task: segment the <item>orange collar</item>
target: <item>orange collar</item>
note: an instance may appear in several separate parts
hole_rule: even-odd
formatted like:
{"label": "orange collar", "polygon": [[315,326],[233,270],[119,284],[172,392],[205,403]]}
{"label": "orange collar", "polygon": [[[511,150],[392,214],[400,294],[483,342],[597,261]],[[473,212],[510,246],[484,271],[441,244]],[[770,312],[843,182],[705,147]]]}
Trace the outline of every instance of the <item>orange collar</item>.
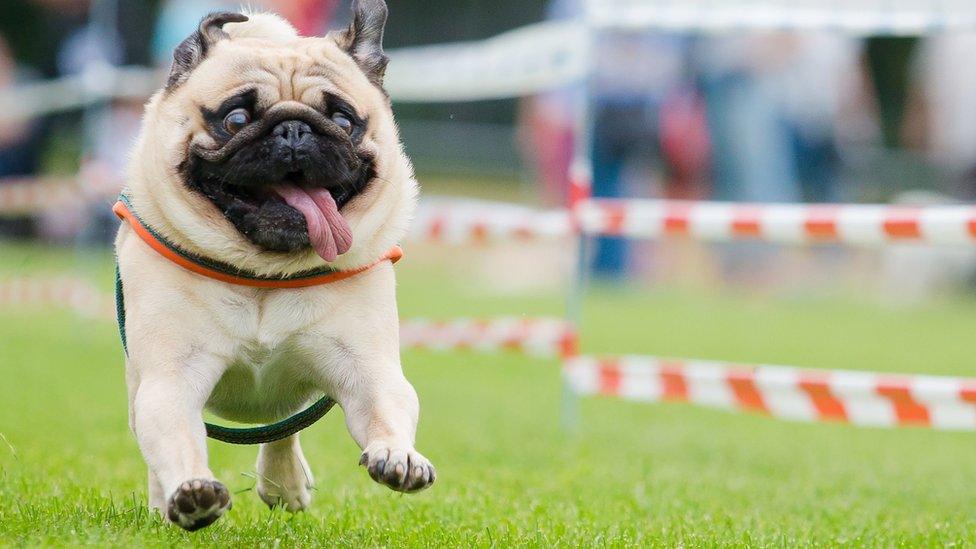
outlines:
{"label": "orange collar", "polygon": [[112,210],[121,219],[129,223],[137,235],[157,253],[174,263],[187,270],[212,279],[232,284],[252,287],[278,289],[291,289],[317,286],[340,281],[364,272],[386,261],[396,262],[404,255],[400,246],[395,246],[382,257],[373,263],[357,269],[346,271],[339,271],[328,267],[296,274],[282,278],[262,277],[217,261],[197,256],[181,249],[167,240],[149,227],[135,214],[127,197],[122,194]]}

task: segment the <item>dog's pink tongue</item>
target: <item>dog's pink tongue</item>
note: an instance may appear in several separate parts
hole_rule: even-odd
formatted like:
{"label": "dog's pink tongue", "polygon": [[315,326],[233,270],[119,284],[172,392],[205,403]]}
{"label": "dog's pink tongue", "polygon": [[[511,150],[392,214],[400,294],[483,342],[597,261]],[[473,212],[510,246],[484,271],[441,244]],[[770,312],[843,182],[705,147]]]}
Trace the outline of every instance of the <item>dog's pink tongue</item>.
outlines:
{"label": "dog's pink tongue", "polygon": [[327,261],[331,262],[336,260],[338,256],[348,251],[352,243],[352,235],[350,227],[338,210],[338,206],[328,190],[319,188],[308,190],[292,185],[286,185],[276,188],[277,193],[291,206],[301,212],[305,216],[310,241],[317,254]]}
{"label": "dog's pink tongue", "polygon": [[353,238],[351,229],[346,221],[339,211],[338,206],[329,190],[319,188],[310,190],[309,194],[327,220],[336,244],[338,255],[346,253],[351,247]]}

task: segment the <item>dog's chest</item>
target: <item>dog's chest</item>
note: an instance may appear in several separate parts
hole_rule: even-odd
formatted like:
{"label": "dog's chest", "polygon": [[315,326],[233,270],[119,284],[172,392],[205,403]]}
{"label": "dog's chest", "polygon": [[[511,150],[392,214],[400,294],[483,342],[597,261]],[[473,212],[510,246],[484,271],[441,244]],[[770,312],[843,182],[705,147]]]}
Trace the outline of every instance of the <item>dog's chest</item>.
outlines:
{"label": "dog's chest", "polygon": [[229,292],[220,296],[217,309],[220,323],[242,353],[240,358],[257,363],[263,362],[272,354],[280,349],[288,340],[307,332],[327,312],[328,304],[305,291],[283,291],[271,292],[257,290],[245,292]]}
{"label": "dog's chest", "polygon": [[311,371],[315,366],[309,362],[299,343],[322,314],[322,303],[302,291],[276,293],[264,292],[236,292],[220,296],[219,321],[231,339],[227,368],[211,397],[209,407],[226,418],[244,421],[266,421],[301,406],[310,395],[313,385]]}
{"label": "dog's chest", "polygon": [[228,293],[220,297],[219,320],[229,338],[226,348],[230,350],[227,363],[228,371],[225,377],[237,377],[239,383],[243,382],[255,386],[260,386],[271,380],[278,384],[287,379],[299,378],[310,366],[303,357],[301,342],[313,327],[321,323],[320,317],[328,312],[322,309],[328,305],[306,292],[300,291],[270,292],[255,291]]}

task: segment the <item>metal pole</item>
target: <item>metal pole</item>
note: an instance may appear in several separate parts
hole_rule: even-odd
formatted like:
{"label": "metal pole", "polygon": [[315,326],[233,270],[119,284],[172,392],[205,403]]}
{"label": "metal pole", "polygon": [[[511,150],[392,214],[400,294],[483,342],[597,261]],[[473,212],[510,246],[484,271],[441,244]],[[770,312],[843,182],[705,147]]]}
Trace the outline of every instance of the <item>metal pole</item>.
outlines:
{"label": "metal pole", "polygon": [[[566,320],[573,328],[578,340],[581,333],[584,300],[587,282],[589,238],[580,234],[577,240],[574,272],[566,307]],[[579,421],[579,397],[569,382],[564,376],[561,413],[561,424],[564,431],[572,433],[578,431]],[[564,362],[571,357],[563,357]]]}
{"label": "metal pole", "polygon": [[[589,198],[591,189],[592,169],[592,132],[591,91],[594,57],[594,30],[585,1],[581,19],[584,29],[583,35],[585,56],[585,68],[584,77],[576,98],[574,108],[575,125],[574,146],[568,207],[573,218],[573,225],[578,233],[574,271],[566,307],[566,320],[574,329],[578,339],[582,323],[584,300],[588,276],[588,250],[590,246],[590,239],[581,232],[575,217],[575,213],[580,202]],[[579,397],[564,376],[561,416],[561,425],[565,432],[576,432],[579,424]]]}

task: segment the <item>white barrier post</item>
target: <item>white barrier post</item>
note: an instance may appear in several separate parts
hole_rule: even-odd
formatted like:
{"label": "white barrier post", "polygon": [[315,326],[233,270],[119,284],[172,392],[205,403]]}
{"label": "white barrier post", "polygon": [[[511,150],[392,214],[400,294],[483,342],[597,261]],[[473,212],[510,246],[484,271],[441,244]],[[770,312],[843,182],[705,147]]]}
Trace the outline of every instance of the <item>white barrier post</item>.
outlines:
{"label": "white barrier post", "polygon": [[[577,345],[581,327],[585,295],[588,279],[588,264],[589,250],[592,237],[579,230],[579,226],[574,214],[576,205],[571,198],[570,213],[573,218],[573,229],[577,232],[574,269],[566,307],[566,318],[577,334]],[[561,419],[564,430],[571,432],[576,430],[579,421],[578,404],[579,397],[577,392],[564,378]],[[583,183],[588,190],[591,171],[589,154],[585,159],[574,163],[571,173],[573,187]],[[581,108],[577,116],[582,120],[589,120],[588,108]],[[577,133],[576,141],[590,141],[582,137],[583,133]],[[590,95],[585,93],[583,103]],[[588,128],[584,133],[589,133]]]}
{"label": "white barrier post", "polygon": [[[578,342],[583,313],[584,299],[587,282],[587,268],[590,237],[581,231],[576,216],[577,207],[590,197],[592,189],[592,132],[591,91],[594,57],[593,52],[594,30],[586,11],[581,15],[583,31],[584,73],[574,104],[575,129],[573,158],[570,171],[570,186],[568,200],[568,206],[572,227],[577,236],[576,243],[576,259],[572,281],[566,307],[567,322],[574,328]],[[579,416],[579,395],[564,377],[561,416],[562,428],[568,432],[574,432],[578,428]]]}

